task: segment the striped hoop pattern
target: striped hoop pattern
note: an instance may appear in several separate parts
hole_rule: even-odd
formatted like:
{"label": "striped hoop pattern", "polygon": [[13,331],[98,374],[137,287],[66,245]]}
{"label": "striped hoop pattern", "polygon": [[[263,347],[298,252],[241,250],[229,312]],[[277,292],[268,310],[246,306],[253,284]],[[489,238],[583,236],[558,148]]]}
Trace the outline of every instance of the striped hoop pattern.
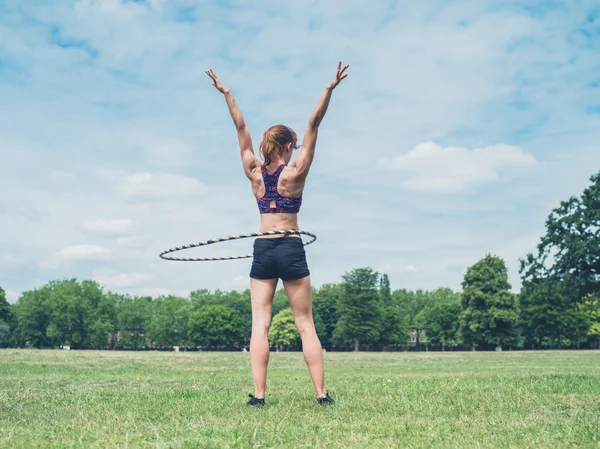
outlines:
{"label": "striped hoop pattern", "polygon": [[280,235],[307,235],[313,239],[308,241],[303,245],[305,246],[311,244],[316,240],[316,235],[306,231],[298,230],[278,230],[274,231],[271,231],[255,233],[251,233],[225,237],[190,244],[176,247],[160,252],[159,257],[165,260],[178,261],[212,261],[231,260],[247,258],[252,258],[254,254],[243,255],[239,256],[221,257],[193,258],[185,258],[165,257],[165,255],[175,252],[196,247],[204,246],[216,243],[233,240],[263,236]]}

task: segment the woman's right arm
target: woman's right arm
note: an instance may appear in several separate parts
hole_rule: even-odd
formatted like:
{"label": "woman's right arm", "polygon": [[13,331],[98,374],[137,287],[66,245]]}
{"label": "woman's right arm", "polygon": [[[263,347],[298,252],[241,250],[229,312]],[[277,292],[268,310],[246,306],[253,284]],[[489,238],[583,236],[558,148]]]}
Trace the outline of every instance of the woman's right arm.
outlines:
{"label": "woman's right arm", "polygon": [[251,178],[253,172],[260,164],[254,152],[250,133],[240,109],[239,108],[232,93],[218,78],[211,69],[205,72],[213,81],[213,85],[224,95],[230,114],[236,128],[244,170],[247,177]]}
{"label": "woman's right arm", "polygon": [[298,155],[291,166],[295,168],[298,177],[302,179],[306,177],[313,161],[318,133],[318,129],[323,119],[328,108],[332,93],[335,88],[348,74],[344,74],[349,65],[342,67],[339,61],[336,74],[332,81],[328,84],[317,105],[311,114],[304,136],[301,149]]}

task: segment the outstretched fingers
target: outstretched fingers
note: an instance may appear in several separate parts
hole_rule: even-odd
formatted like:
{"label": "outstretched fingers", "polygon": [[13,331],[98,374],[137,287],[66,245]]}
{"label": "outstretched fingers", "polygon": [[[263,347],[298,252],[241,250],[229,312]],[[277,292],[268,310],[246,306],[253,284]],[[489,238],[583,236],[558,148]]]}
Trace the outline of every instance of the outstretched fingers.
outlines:
{"label": "outstretched fingers", "polygon": [[345,78],[348,75],[344,73],[349,66],[349,64],[345,65],[342,69],[341,64],[341,60],[338,65],[337,75],[340,80]]}
{"label": "outstretched fingers", "polygon": [[218,78],[212,69],[210,69],[204,72],[215,82],[219,79]]}
{"label": "outstretched fingers", "polygon": [[339,61],[335,77],[329,85],[329,87],[334,88],[345,78],[346,78],[348,74],[344,73],[347,69],[349,67],[349,63],[343,67],[342,68],[342,63],[343,62]]}

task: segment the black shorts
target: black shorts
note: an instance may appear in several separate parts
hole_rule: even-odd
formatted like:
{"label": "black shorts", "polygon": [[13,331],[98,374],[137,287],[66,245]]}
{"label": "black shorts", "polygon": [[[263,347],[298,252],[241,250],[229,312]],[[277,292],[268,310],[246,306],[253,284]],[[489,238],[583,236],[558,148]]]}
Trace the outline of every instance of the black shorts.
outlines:
{"label": "black shorts", "polygon": [[281,238],[259,238],[255,240],[253,252],[253,261],[250,273],[250,277],[256,279],[270,279],[279,278],[285,281],[299,279],[310,275],[308,267],[303,243],[301,238],[295,237],[283,237]]}

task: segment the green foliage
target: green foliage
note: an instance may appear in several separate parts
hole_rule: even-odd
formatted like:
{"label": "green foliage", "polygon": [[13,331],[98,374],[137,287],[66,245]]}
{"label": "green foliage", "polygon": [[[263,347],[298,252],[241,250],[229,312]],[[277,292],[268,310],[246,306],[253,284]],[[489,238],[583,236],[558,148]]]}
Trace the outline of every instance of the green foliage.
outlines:
{"label": "green foliage", "polygon": [[[51,339],[53,345],[69,345],[75,348],[84,347],[88,344],[87,339],[87,322],[94,305],[94,300],[102,296],[101,288],[91,281],[84,281],[86,284],[80,284],[74,279],[50,282],[50,293],[48,300],[51,311],[47,334]],[[87,290],[87,296],[84,291],[84,285]]]}
{"label": "green foliage", "polygon": [[5,291],[0,287],[0,348],[7,347],[11,345],[12,341],[11,330],[10,326],[12,322],[12,318],[11,307],[6,299],[5,295]]}
{"label": "green foliage", "polygon": [[487,255],[468,269],[463,281],[462,312],[460,319],[460,332],[463,339],[468,344],[485,346],[489,345],[498,346],[515,344],[517,340],[519,309],[517,296],[509,291],[511,287],[508,281],[508,273],[503,259],[496,256]]}
{"label": "green foliage", "polygon": [[427,312],[424,321],[427,323],[426,328],[427,342],[432,345],[442,345],[440,346],[454,345],[458,343],[458,337],[459,321],[461,310],[460,295],[457,294],[457,301],[449,303],[440,303],[436,305]]}
{"label": "green foliage", "polygon": [[208,348],[229,347],[234,345],[243,343],[242,324],[242,319],[240,313],[236,310],[226,305],[219,304],[215,305],[206,305],[191,313],[189,320],[189,339],[191,344],[196,346]]}
{"label": "green foliage", "polygon": [[11,329],[9,325],[6,321],[2,320],[0,320],[0,348],[5,348],[10,346],[12,342]]}
{"label": "green foliage", "polygon": [[295,345],[299,342],[300,336],[295,325],[292,309],[288,308],[282,310],[273,317],[268,336],[270,343],[274,344],[281,348],[287,346]]}
{"label": "green foliage", "polygon": [[156,298],[150,306],[149,319],[147,330],[148,337],[154,347],[163,348],[174,346],[185,346],[188,338],[188,326],[190,307],[190,303],[184,298],[170,295]]}
{"label": "green foliage", "polygon": [[49,297],[51,292],[51,287],[49,284],[37,289],[23,292],[14,307],[15,331],[14,340],[17,345],[21,346],[42,348],[50,346],[52,338],[47,336],[46,331],[50,323],[50,315],[52,311],[49,301]]}
{"label": "green foliage", "polygon": [[382,303],[387,305],[392,302],[392,297],[389,279],[387,274],[383,274],[380,280],[379,292]]}
{"label": "green foliage", "polygon": [[334,339],[339,342],[346,343],[354,342],[354,350],[358,352],[360,343],[376,343],[380,337],[379,326],[381,315],[380,299],[377,287],[379,274],[370,268],[359,268],[344,274],[342,283],[343,293],[338,299],[337,310],[339,318],[334,333]]}
{"label": "green foliage", "polygon": [[339,284],[324,284],[313,294],[313,314],[317,332],[321,341],[322,345],[328,349],[333,341],[333,336],[335,328],[339,318],[337,311],[337,305],[343,295],[343,287]]}
{"label": "green foliage", "polygon": [[585,299],[600,293],[600,172],[590,178],[592,183],[584,191],[580,197],[571,197],[553,210],[546,220],[546,233],[541,239],[537,247],[537,254],[528,253],[520,262],[520,271],[522,282],[521,300],[523,304],[522,327],[526,346],[532,345],[558,347],[565,345],[577,345],[586,340],[589,331],[588,327],[594,324],[586,315],[587,307],[581,307]]}
{"label": "green foliage", "polygon": [[541,239],[536,257],[529,253],[521,263],[521,270],[525,282],[546,278],[551,278],[562,283],[565,295],[574,303],[579,302],[587,295],[600,292],[600,172],[590,178],[592,184],[585,189],[580,198],[573,197],[561,202],[559,207],[554,209],[546,220],[546,233]]}
{"label": "green foliage", "polygon": [[225,305],[230,307],[238,312],[242,321],[240,331],[243,337],[244,342],[249,342],[251,333],[251,322],[252,315],[250,290],[246,289],[241,293],[237,291],[225,292],[218,290],[212,293],[204,288],[193,292],[190,295],[191,310],[194,311],[205,305]]}
{"label": "green foliage", "polygon": [[566,345],[577,344],[585,340],[587,331],[585,314],[571,303],[567,296],[564,285],[552,279],[545,279],[524,285],[521,295],[523,301],[521,318],[526,329],[526,345],[535,343],[540,347],[556,347],[560,348]]}
{"label": "green foliage", "polygon": [[390,305],[383,305],[381,308],[381,315],[379,325],[379,339],[378,343],[383,346],[407,344],[409,337],[409,331],[406,320],[403,320],[397,307]]}
{"label": "green foliage", "polygon": [[113,350],[117,331],[117,301],[122,297],[112,293],[107,293],[100,298],[96,307],[92,310],[90,323],[88,329],[90,347],[100,349],[108,347]]}
{"label": "green foliage", "polygon": [[579,310],[584,313],[585,317],[588,322],[588,336],[595,337],[600,337],[600,297],[598,296],[588,295],[579,306]]}
{"label": "green foliage", "polygon": [[[430,291],[423,290],[409,291],[404,289],[396,290],[392,293],[392,302],[399,312],[401,317],[403,333],[408,340],[409,329],[426,329],[426,337],[423,342],[437,345],[454,344],[455,340],[455,336],[449,337],[454,332],[450,329],[457,329],[459,324],[458,315],[454,317],[454,321],[441,323],[440,321],[444,315],[437,308],[442,306],[442,310],[446,310],[444,306],[456,305],[460,303],[461,294],[455,292],[448,288],[440,288]],[[443,338],[440,334],[442,325],[445,329]],[[450,315],[444,319],[451,319]]]}
{"label": "green foliage", "polygon": [[147,338],[146,333],[150,315],[150,306],[152,299],[148,297],[140,297],[118,296],[117,302],[118,337],[116,343],[117,348],[128,348],[137,349],[147,347]]}
{"label": "green foliage", "polygon": [[401,289],[393,291],[392,296],[392,302],[398,309],[403,319],[407,319],[411,327],[417,327],[421,328],[427,325],[426,319],[427,313],[437,305],[451,303],[456,300],[457,294],[448,288],[440,288],[432,291],[428,291],[420,289],[413,291],[409,291],[405,289]]}
{"label": "green foliage", "polygon": [[11,314],[10,305],[6,299],[5,292],[2,288],[1,286],[0,288],[0,322],[5,321],[3,322],[10,323],[11,321]]}

